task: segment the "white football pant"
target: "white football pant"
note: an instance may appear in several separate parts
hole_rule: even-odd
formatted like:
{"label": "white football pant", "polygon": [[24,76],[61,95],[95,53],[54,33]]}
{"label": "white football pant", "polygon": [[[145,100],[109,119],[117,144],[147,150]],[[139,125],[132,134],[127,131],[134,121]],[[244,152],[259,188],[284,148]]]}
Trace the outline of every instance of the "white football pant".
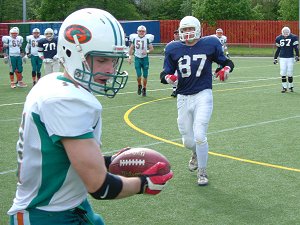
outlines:
{"label": "white football pant", "polygon": [[60,70],[60,63],[56,60],[52,60],[48,62],[45,62],[44,60],[44,67],[45,75],[55,72],[59,72]]}
{"label": "white football pant", "polygon": [[[293,77],[294,61],[295,63],[294,58],[280,58],[279,62],[280,64],[280,73],[281,77]],[[282,82],[282,86],[283,88],[287,88],[287,82]],[[293,87],[293,83],[289,83],[289,88]]]}
{"label": "white football pant", "polygon": [[177,95],[177,103],[178,117],[177,122],[179,131],[182,136],[182,140],[185,147],[197,153],[198,167],[201,168],[206,168],[207,164],[208,154],[208,145],[206,133],[207,133],[208,125],[212,114],[213,108],[213,97],[211,89],[207,89],[193,95]]}

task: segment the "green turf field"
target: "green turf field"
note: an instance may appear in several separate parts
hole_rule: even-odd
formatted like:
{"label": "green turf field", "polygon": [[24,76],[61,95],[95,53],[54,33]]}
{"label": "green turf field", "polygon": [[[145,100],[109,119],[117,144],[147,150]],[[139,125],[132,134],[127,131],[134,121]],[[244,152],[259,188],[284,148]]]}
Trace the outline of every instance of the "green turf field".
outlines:
{"label": "green turf field", "polygon": [[[111,201],[96,201],[91,199],[94,209],[105,218],[107,225],[248,225],[299,224],[300,218],[299,208],[300,190],[300,162],[299,158],[300,142],[299,134],[300,120],[300,64],[295,65],[294,78],[295,92],[282,94],[279,73],[279,65],[273,65],[273,58],[232,58],[237,67],[224,84],[214,80],[214,110],[208,132],[210,151],[208,167],[209,185],[205,187],[196,186],[196,174],[188,171],[187,166],[191,153],[182,146],[176,122],[177,112],[175,99],[171,97],[171,86],[161,84],[158,77],[163,62],[160,56],[151,58],[150,74],[147,97],[138,96],[134,68],[125,63],[125,67],[130,75],[127,87],[114,98],[98,97],[103,106],[103,152],[110,154],[125,146],[154,148],[167,156],[175,174],[164,192],[156,196],[137,195],[130,198]],[[0,214],[0,225],[8,224],[6,213],[12,203],[16,187],[16,153],[15,148],[23,103],[31,85],[31,70],[29,64],[25,65],[24,77],[30,87],[23,89],[10,89],[9,83],[8,68],[1,59],[0,64],[0,153],[0,191],[1,195]]]}

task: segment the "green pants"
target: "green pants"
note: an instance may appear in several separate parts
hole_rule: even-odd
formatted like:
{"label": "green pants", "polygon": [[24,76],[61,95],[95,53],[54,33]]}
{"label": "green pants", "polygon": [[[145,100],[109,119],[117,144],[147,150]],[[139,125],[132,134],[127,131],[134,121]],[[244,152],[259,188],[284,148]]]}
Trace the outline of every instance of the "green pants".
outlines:
{"label": "green pants", "polygon": [[135,68],[137,76],[137,77],[141,77],[143,75],[144,78],[147,78],[148,77],[149,65],[149,57],[147,56],[143,58],[135,57]]}
{"label": "green pants", "polygon": [[22,220],[24,225],[105,225],[104,221],[99,215],[94,213],[88,201],[86,199],[82,204],[74,209],[65,211],[57,212],[53,212],[45,211],[37,209],[31,209],[27,210],[22,213],[20,213],[10,216],[10,225],[20,225]]}
{"label": "green pants", "polygon": [[17,68],[18,72],[22,73],[23,71],[22,59],[21,56],[10,56],[11,67],[11,71],[10,72],[14,73]]}
{"label": "green pants", "polygon": [[36,72],[39,73],[41,72],[42,62],[43,62],[42,59],[38,56],[31,56],[31,62],[32,68],[32,72]]}

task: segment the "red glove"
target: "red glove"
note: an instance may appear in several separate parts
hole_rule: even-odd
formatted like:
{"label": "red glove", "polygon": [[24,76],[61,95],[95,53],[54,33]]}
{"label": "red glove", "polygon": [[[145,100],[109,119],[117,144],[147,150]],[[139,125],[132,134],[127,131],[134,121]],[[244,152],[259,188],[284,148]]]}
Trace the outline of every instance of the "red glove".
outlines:
{"label": "red glove", "polygon": [[161,192],[166,185],[167,181],[171,179],[173,176],[173,172],[171,171],[168,173],[164,175],[158,175],[159,170],[164,169],[167,165],[167,164],[163,162],[157,162],[157,163],[145,171],[140,178],[141,178],[141,189],[139,193],[141,193],[155,195]]}
{"label": "red glove", "polygon": [[218,72],[217,71],[216,78],[218,78],[219,76],[220,81],[225,81],[228,77],[229,73],[231,69],[229,66],[226,66],[223,68]]}
{"label": "red glove", "polygon": [[167,83],[174,85],[172,84],[177,85],[178,81],[178,79],[177,75],[173,75],[169,74],[165,76],[165,81],[166,79]]}

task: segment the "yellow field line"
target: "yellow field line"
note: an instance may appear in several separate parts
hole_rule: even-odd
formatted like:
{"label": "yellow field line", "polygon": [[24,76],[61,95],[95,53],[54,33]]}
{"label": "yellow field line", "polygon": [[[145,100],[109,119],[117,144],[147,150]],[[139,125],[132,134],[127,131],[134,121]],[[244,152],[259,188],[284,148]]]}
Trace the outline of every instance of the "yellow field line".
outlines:
{"label": "yellow field line", "polygon": [[[180,147],[185,148],[182,144],[165,139],[152,134],[147,132],[136,126],[130,121],[129,117],[132,112],[138,108],[147,104],[148,104],[168,99],[172,98],[170,97],[164,97],[166,98],[162,98],[142,103],[135,106],[129,109],[124,115],[124,119],[127,125],[133,129],[145,135],[157,140],[170,144]],[[268,163],[251,160],[241,158],[233,156],[218,153],[210,151],[209,150],[209,154],[216,156],[230,159],[247,163],[249,163],[279,169],[287,170],[289,171],[300,172],[300,169],[292,168]],[[242,89],[259,87],[272,86],[276,84],[271,84],[269,85],[253,86],[249,87],[237,88],[222,90],[217,90],[217,92],[233,90],[237,90]]]}

